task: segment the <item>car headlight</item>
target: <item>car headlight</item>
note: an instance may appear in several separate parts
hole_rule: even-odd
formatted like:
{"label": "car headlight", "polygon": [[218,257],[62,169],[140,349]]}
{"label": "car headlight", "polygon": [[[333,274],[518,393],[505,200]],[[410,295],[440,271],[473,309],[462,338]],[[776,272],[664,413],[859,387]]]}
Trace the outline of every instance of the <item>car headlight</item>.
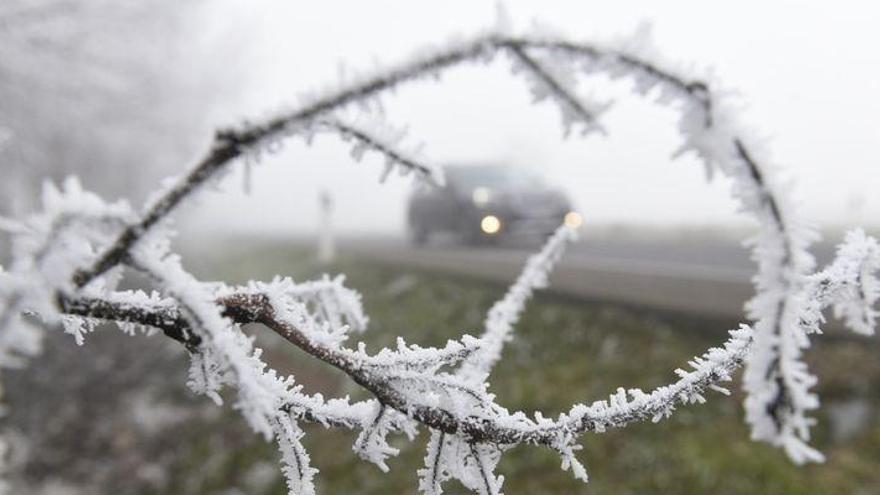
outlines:
{"label": "car headlight", "polygon": [[487,215],[482,218],[480,225],[482,231],[487,234],[492,235],[498,233],[501,229],[502,224],[500,219],[494,215]]}
{"label": "car headlight", "polygon": [[482,207],[487,205],[491,199],[492,194],[490,189],[486,187],[476,187],[472,192],[471,198],[474,204],[479,207]]}
{"label": "car headlight", "polygon": [[572,229],[576,229],[582,226],[583,221],[582,216],[578,213],[574,211],[570,211],[564,215],[564,224],[568,227]]}

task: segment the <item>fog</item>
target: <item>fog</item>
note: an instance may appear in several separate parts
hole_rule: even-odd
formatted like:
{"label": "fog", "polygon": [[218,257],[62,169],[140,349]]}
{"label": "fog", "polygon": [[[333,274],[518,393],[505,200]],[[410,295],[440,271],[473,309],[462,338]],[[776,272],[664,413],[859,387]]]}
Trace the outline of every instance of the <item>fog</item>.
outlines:
{"label": "fog", "polygon": [[[864,3],[741,2],[711,5],[705,2],[576,2],[523,0],[504,3],[516,27],[526,27],[536,19],[575,38],[596,39],[633,34],[642,23],[651,23],[657,49],[669,58],[712,68],[724,85],[737,91],[747,121],[768,138],[777,163],[788,171],[805,216],[824,226],[878,225],[880,217],[879,128],[880,44],[880,8]],[[728,184],[717,178],[707,186],[703,169],[692,157],[670,158],[679,143],[674,112],[630,94],[627,84],[594,79],[584,89],[616,103],[602,120],[610,135],[564,138],[557,109],[549,103],[532,104],[525,82],[512,76],[502,56],[490,65],[470,65],[450,71],[440,80],[406,85],[385,101],[389,122],[409,126],[409,140],[425,144],[425,157],[439,163],[496,162],[539,167],[565,188],[589,223],[653,226],[744,224],[728,197]],[[306,10],[298,2],[222,0],[204,3],[175,42],[187,47],[168,67],[169,78],[187,70],[193,72],[187,90],[214,96],[181,114],[201,114],[197,125],[189,126],[183,153],[168,158],[159,150],[166,142],[138,142],[138,149],[152,148],[149,173],[136,175],[145,191],[161,176],[187,169],[210,144],[210,130],[294,106],[301,94],[338,81],[342,71],[368,70],[378,64],[391,64],[421,47],[435,45],[495,24],[495,2],[328,1],[311,3]],[[334,224],[342,231],[401,233],[411,179],[393,177],[380,186],[381,159],[369,156],[354,165],[343,142],[331,137],[319,137],[311,147],[296,139],[255,167],[250,194],[243,192],[240,164],[224,181],[221,194],[209,193],[181,212],[188,229],[306,233],[315,229],[319,192],[326,189],[336,201]],[[121,132],[118,139],[146,141],[151,135]],[[193,100],[188,94],[178,93],[166,101]],[[66,173],[78,173],[76,166],[61,166]]]}
{"label": "fog", "polygon": [[[673,60],[710,68],[733,96],[792,184],[795,207],[761,166],[737,160],[746,206],[766,227],[751,254],[737,243],[752,223],[738,214],[725,179],[710,178],[695,156],[672,158],[680,142],[676,111],[632,94],[629,83],[590,76],[578,90],[615,103],[601,119],[608,135],[564,136],[558,104],[532,102],[528,82],[512,75],[505,55],[488,65],[464,64],[436,79],[409,83],[382,97],[386,121],[409,128],[409,143],[424,143],[424,157],[439,164],[503,164],[538,169],[567,193],[574,205],[522,175],[469,184],[464,202],[429,202],[407,242],[402,237],[413,178],[393,176],[380,185],[385,160],[368,152],[359,164],[338,136],[294,137],[256,163],[243,160],[195,177],[187,186],[216,173],[223,178],[190,195],[185,187],[172,192],[116,238],[129,216],[71,190],[64,202],[46,193],[47,215],[15,222],[39,206],[40,182],[77,174],[86,189],[141,205],[150,192],[201,163],[222,166],[240,151],[235,140],[216,139],[214,132],[297,107],[304,94],[339,85],[347,75],[395,63],[413,52],[494,26],[496,1],[0,0],[0,273],[0,395],[0,495],[8,493],[281,493],[286,473],[292,494],[311,476],[298,423],[315,422],[306,439],[324,493],[411,493],[415,475],[398,468],[423,464],[423,442],[402,451],[389,477],[377,478],[375,467],[350,464],[360,457],[380,464],[394,450],[384,440],[390,430],[408,430],[406,413],[433,429],[422,487],[451,475],[495,493],[493,468],[506,444],[525,439],[557,450],[571,473],[576,435],[669,416],[676,407],[697,402],[745,362],[746,417],[756,438],[784,448],[795,463],[819,458],[806,446],[815,383],[800,355],[822,325],[831,337],[807,355],[824,382],[815,388],[826,403],[815,445],[828,454],[828,463],[797,472],[782,453],[747,448],[739,405],[729,401],[667,422],[664,433],[627,440],[617,432],[591,438],[584,455],[597,475],[589,487],[544,481],[544,472],[567,479],[553,456],[518,453],[501,471],[514,492],[697,492],[876,493],[879,367],[875,343],[843,332],[845,326],[867,335],[873,326],[875,242],[853,233],[832,264],[838,231],[813,247],[819,266],[814,274],[797,218],[808,218],[829,232],[861,226],[880,230],[880,97],[880,8],[866,2],[797,2],[505,1],[514,29],[548,23],[573,40],[629,36],[650,24],[658,52]],[[672,383],[646,394],[633,389],[573,408],[552,427],[532,410],[567,411],[572,401],[604,396],[617,383],[632,387]],[[61,319],[63,331],[47,332],[45,353],[24,370],[6,370],[37,355],[37,340]],[[221,396],[244,414],[245,422],[195,395]],[[519,338],[503,352],[510,362],[483,384],[515,327]],[[177,246],[161,227],[167,213],[180,221]],[[512,411],[526,410],[536,427],[491,402],[496,393]],[[376,397],[371,403],[323,402],[329,397]],[[712,137],[732,143],[713,112]],[[325,432],[327,426],[363,429],[359,436]],[[268,437],[277,437],[283,470],[279,471]],[[585,234],[559,258],[578,228]],[[824,325],[823,308],[834,308],[835,318]],[[725,329],[741,328],[720,348]],[[329,215],[318,206],[329,198],[335,206]],[[103,327],[114,320],[127,337]],[[378,350],[397,340],[398,353]],[[705,358],[685,359],[708,347]]]}
{"label": "fog", "polygon": [[[769,138],[776,162],[787,170],[806,216],[823,225],[847,226],[878,223],[880,175],[879,126],[880,55],[877,51],[880,9],[860,4],[804,4],[800,2],[740,2],[720,5],[701,2],[543,2],[507,1],[507,12],[519,27],[538,19],[575,37],[594,38],[631,34],[644,22],[650,22],[658,49],[671,58],[713,68],[721,82],[738,91],[748,122]],[[421,82],[402,89],[386,103],[389,121],[410,126],[410,139],[424,142],[426,156],[441,163],[490,161],[544,167],[553,181],[563,184],[589,222],[652,225],[728,225],[742,222],[728,198],[728,184],[717,179],[707,186],[703,168],[691,157],[671,160],[678,143],[674,112],[628,94],[627,85],[594,81],[593,94],[614,97],[615,105],[603,118],[610,135],[563,138],[557,110],[547,103],[532,104],[524,82],[511,76],[502,59],[490,65],[455,69],[438,82]],[[496,13],[492,3],[329,2],[302,11],[295,4],[225,5],[234,21],[225,28],[247,43],[247,66],[231,77],[247,77],[246,93],[229,118],[265,114],[282,105],[294,104],[298,94],[338,80],[340,67],[368,69],[377,63],[391,63],[418,48],[493,25]],[[199,221],[217,227],[251,230],[302,231],[315,228],[318,190],[328,189],[336,200],[336,224],[343,230],[400,232],[410,179],[393,178],[379,186],[380,159],[374,157],[354,166],[343,143],[327,136],[310,147],[295,141],[256,169],[250,196],[243,193],[237,176],[230,177],[226,194],[205,199]]]}

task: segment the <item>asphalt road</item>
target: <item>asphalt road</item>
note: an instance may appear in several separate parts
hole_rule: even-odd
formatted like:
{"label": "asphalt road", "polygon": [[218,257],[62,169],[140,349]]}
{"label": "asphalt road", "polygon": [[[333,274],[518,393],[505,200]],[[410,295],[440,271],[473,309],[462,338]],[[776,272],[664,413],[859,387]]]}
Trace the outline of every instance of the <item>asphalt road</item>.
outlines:
{"label": "asphalt road", "polygon": [[[644,307],[717,317],[743,319],[743,305],[754,292],[750,280],[756,270],[747,250],[736,240],[708,235],[618,236],[613,235],[591,236],[585,234],[581,240],[569,249],[552,276],[550,290],[583,299],[620,302]],[[489,247],[466,247],[442,240],[420,247],[413,246],[403,239],[391,237],[359,237],[339,240],[340,250],[347,254],[385,264],[445,272],[505,283],[514,279],[528,256],[537,249],[538,244],[515,241]],[[833,249],[830,244],[819,244],[812,250],[821,263],[829,261]]]}

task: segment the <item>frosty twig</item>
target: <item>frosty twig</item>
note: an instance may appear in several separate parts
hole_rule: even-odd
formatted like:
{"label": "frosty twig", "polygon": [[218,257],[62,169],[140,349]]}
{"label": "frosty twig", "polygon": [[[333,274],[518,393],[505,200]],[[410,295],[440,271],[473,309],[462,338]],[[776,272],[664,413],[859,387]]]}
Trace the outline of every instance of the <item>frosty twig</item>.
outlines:
{"label": "frosty twig", "polygon": [[[12,366],[38,351],[39,330],[28,325],[21,313],[37,314],[49,325],[61,323],[80,343],[98,320],[116,322],[127,331],[157,329],[184,345],[192,357],[188,386],[220,403],[223,388],[237,390],[236,407],[255,431],[277,441],[291,494],[313,494],[316,472],[301,441],[300,420],[360,431],[355,453],[387,470],[385,459],[396,452],[385,439],[393,431],[413,435],[418,423],[432,430],[424,469],[420,470],[420,489],[427,494],[441,493],[443,480],[456,478],[476,493],[497,494],[504,481],[494,470],[505,449],[517,444],[543,445],[559,453],[564,468],[586,482],[586,471],[574,456],[580,436],[670,416],[678,405],[704,402],[707,390],[726,392],[721,386],[745,362],[746,415],[755,438],[784,448],[794,462],[819,461],[822,455],[808,445],[810,420],[805,414],[819,405],[809,388],[815,383],[800,356],[823,321],[822,312],[829,305],[858,333],[874,332],[880,256],[876,241],[858,232],[849,235],[833,264],[815,275],[807,248],[813,236],[790,205],[778,175],[726,99],[717,98],[716,83],[667,62],[643,41],[580,44],[557,36],[490,33],[418,54],[411,59],[317,93],[293,109],[250,124],[218,132],[206,156],[171,187],[159,191],[138,216],[126,204],[108,204],[72,182],[44,194],[44,210],[13,224],[14,264],[0,275],[0,366]],[[605,107],[585,101],[576,92],[579,75],[596,72],[632,79],[636,93],[655,95],[681,112],[682,152],[695,152],[710,173],[719,172],[733,179],[735,199],[762,227],[752,242],[757,293],[747,307],[753,323],[733,330],[725,343],[688,362],[689,370],[675,370],[677,380],[648,392],[619,389],[605,400],[575,405],[556,419],[502,408],[489,390],[488,376],[533,290],[542,287],[573,232],[563,225],[531,259],[503,299],[490,310],[480,339],[465,335],[439,348],[424,348],[399,341],[397,347],[369,355],[363,346],[346,347],[347,339],[368,326],[358,294],[333,278],[299,284],[284,278],[237,287],[200,281],[184,269],[179,257],[170,251],[170,213],[239,158],[251,158],[282,138],[330,130],[353,143],[355,159],[367,149],[385,156],[388,171],[395,166],[436,184],[443,183],[438,169],[400,144],[404,134],[371,119],[346,119],[352,103],[367,109],[395,86],[468,62],[490,62],[497,53],[509,54],[516,74],[525,76],[536,99],[549,99],[559,105],[566,131],[577,123],[587,131],[601,130],[597,117]],[[248,322],[261,324],[320,361],[339,369],[374,398],[358,402],[305,394],[291,377],[282,377],[265,365],[260,351],[240,327]],[[119,291],[114,287],[124,269],[144,271],[153,279],[157,293]]]}

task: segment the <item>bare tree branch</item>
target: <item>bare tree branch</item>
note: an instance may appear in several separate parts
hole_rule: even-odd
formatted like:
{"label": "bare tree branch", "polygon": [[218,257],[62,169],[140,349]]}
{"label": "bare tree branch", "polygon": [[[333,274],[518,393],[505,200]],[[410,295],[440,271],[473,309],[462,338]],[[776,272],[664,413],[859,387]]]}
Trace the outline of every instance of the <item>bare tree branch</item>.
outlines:
{"label": "bare tree branch", "polygon": [[[419,484],[425,493],[440,493],[442,481],[453,475],[474,491],[498,494],[503,478],[493,472],[504,448],[519,444],[541,445],[556,451],[579,479],[587,475],[573,455],[580,435],[669,417],[678,406],[704,402],[707,390],[719,391],[741,365],[746,364],[747,415],[754,437],[784,448],[795,462],[818,461],[822,455],[808,446],[810,421],[805,414],[819,403],[809,390],[815,381],[800,358],[810,333],[817,333],[822,310],[832,304],[858,332],[873,332],[880,250],[874,240],[855,234],[848,238],[832,267],[811,277],[810,234],[801,227],[795,210],[787,202],[778,176],[747,143],[752,142],[746,130],[736,125],[728,105],[713,95],[709,83],[687,75],[648,55],[597,43],[575,43],[557,39],[491,34],[426,54],[323,93],[296,108],[256,123],[218,132],[207,155],[174,186],[161,192],[137,220],[74,188],[48,198],[46,211],[26,221],[17,236],[20,256],[10,274],[0,274],[0,333],[15,322],[22,311],[34,311],[50,321],[76,317],[145,325],[159,329],[191,351],[191,388],[219,401],[219,391],[230,384],[240,393],[236,406],[256,432],[277,440],[291,493],[313,493],[314,470],[300,441],[302,431],[293,419],[362,431],[355,447],[360,455],[384,468],[384,458],[393,453],[384,436],[391,430],[408,432],[412,420],[434,430]],[[529,262],[506,296],[491,310],[481,339],[465,336],[440,348],[422,348],[399,341],[397,350],[385,349],[374,355],[342,346],[349,333],[343,320],[366,322],[357,303],[346,309],[312,296],[316,287],[298,288],[290,281],[254,282],[239,288],[201,282],[183,269],[178,257],[169,251],[166,217],[238,158],[257,152],[269,142],[325,126],[385,156],[390,162],[433,178],[433,169],[365,129],[345,123],[337,115],[352,103],[367,103],[398,85],[470,61],[485,61],[501,50],[511,52],[564,110],[593,126],[596,114],[576,97],[569,67],[548,67],[541,55],[558,57],[585,70],[601,70],[634,78],[643,94],[656,87],[680,108],[683,150],[695,152],[710,170],[717,169],[734,179],[736,200],[761,224],[761,233],[754,241],[754,257],[760,266],[749,314],[756,324],[733,330],[725,343],[688,362],[689,369],[674,370],[679,379],[648,392],[622,389],[590,405],[576,404],[555,420],[502,408],[488,391],[486,379],[533,289],[542,286],[571,233],[564,225]],[[302,394],[290,377],[282,377],[267,367],[241,325],[259,323],[315,358],[340,370],[376,399],[355,403]],[[150,274],[165,298],[116,293],[109,270],[127,265]],[[108,211],[116,212],[114,225],[86,223],[76,235],[89,249],[68,253],[58,238],[58,218],[90,219]],[[441,368],[460,364],[460,370],[449,374]]]}

